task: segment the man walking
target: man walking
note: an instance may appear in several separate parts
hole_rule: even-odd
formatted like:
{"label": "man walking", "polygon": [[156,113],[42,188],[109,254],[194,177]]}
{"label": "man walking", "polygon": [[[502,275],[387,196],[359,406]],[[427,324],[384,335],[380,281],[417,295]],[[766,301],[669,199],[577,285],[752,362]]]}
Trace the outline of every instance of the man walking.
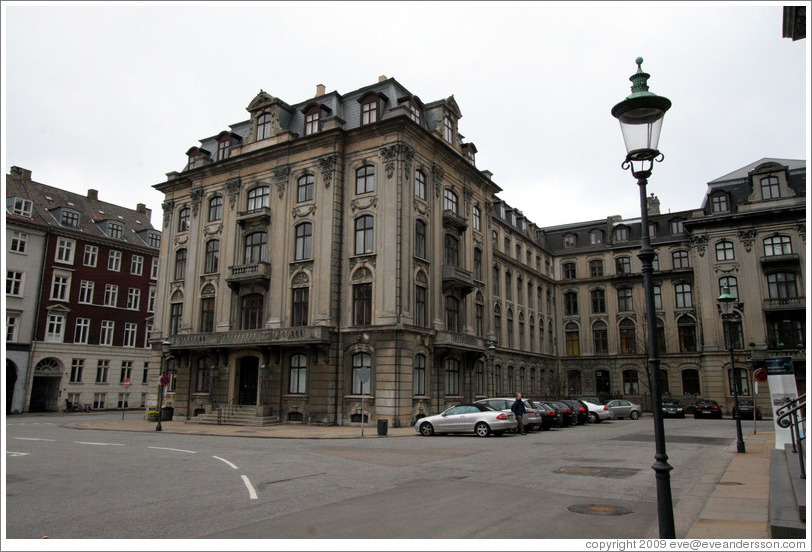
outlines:
{"label": "man walking", "polygon": [[517,420],[518,424],[518,432],[523,435],[527,434],[524,428],[524,417],[526,410],[523,402],[521,393],[517,393],[516,399],[512,405],[511,410],[514,414]]}

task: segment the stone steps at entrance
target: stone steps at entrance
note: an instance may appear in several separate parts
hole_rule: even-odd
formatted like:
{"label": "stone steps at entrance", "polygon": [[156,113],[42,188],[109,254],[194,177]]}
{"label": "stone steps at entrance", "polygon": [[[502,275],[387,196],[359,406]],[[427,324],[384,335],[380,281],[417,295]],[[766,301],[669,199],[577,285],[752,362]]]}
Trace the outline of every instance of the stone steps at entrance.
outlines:
{"label": "stone steps at entrance", "polygon": [[204,424],[236,425],[239,426],[253,426],[258,427],[272,425],[281,423],[276,416],[260,416],[256,415],[256,407],[252,406],[235,406],[226,409],[219,416],[217,411],[196,416],[197,423]]}

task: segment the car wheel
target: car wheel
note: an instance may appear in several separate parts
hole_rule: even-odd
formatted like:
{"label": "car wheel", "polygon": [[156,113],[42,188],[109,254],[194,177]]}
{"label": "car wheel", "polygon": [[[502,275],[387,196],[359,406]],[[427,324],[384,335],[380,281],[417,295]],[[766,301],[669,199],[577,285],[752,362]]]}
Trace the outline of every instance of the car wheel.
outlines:
{"label": "car wheel", "polygon": [[532,426],[532,430],[537,432],[542,430],[542,428],[541,424],[535,424],[533,425]]}
{"label": "car wheel", "polygon": [[475,432],[477,436],[482,437],[487,437],[490,433],[490,428],[486,422],[480,422],[475,425]]}
{"label": "car wheel", "polygon": [[420,433],[425,436],[432,436],[434,433],[434,429],[431,423],[426,422],[420,425]]}
{"label": "car wheel", "polygon": [[630,419],[635,420],[639,419],[640,415],[641,414],[637,411],[632,411],[630,414]]}
{"label": "car wheel", "polygon": [[601,420],[597,414],[593,412],[591,412],[590,415],[590,421],[593,423],[600,423]]}

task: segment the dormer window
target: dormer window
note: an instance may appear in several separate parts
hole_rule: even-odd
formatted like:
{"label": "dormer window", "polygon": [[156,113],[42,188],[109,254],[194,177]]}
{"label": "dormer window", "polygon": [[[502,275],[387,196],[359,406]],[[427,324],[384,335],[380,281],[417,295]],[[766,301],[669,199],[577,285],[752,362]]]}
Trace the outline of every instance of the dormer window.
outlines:
{"label": "dormer window", "polygon": [[590,243],[594,245],[603,244],[603,231],[599,230],[593,230],[590,234]]}
{"label": "dormer window", "polygon": [[761,179],[761,187],[762,199],[776,199],[780,197],[779,182],[777,176],[769,176]]}
{"label": "dormer window", "polygon": [[365,125],[377,122],[379,118],[379,99],[378,95],[373,93],[374,94],[369,94],[363,97],[361,101],[361,125]]}
{"label": "dormer window", "polygon": [[445,116],[443,120],[443,135],[446,141],[453,144],[453,121],[449,116]]}
{"label": "dormer window", "polygon": [[729,204],[727,195],[724,193],[719,193],[711,196],[711,213],[721,213],[729,211]]}
{"label": "dormer window", "polygon": [[629,232],[628,227],[624,226],[619,226],[614,229],[614,241],[628,241],[629,237]]}
{"label": "dormer window", "polygon": [[683,221],[681,220],[672,220],[670,224],[671,226],[671,233],[674,234],[678,234],[684,232]]}
{"label": "dormer window", "polygon": [[26,199],[15,197],[7,197],[7,211],[11,214],[27,218],[31,218],[32,215],[33,205],[32,201]]}
{"label": "dormer window", "polygon": [[156,248],[160,248],[160,241],[161,237],[159,233],[155,232],[149,232],[148,234],[147,243],[149,247]]}
{"label": "dormer window", "polygon": [[564,247],[567,248],[572,248],[576,246],[576,235],[574,234],[568,234],[564,236]]}
{"label": "dormer window", "polygon": [[113,222],[108,222],[108,235],[112,238],[123,239],[123,225]]}
{"label": "dormer window", "polygon": [[271,136],[271,121],[272,119],[270,113],[266,113],[257,118],[257,124],[256,139],[257,141],[272,137]]}
{"label": "dormer window", "polygon": [[226,159],[229,157],[231,145],[231,141],[230,137],[224,137],[218,140],[217,156],[217,161],[221,161]]}
{"label": "dormer window", "polygon": [[420,109],[413,100],[409,105],[409,116],[415,123],[420,124],[421,120],[421,116]]}
{"label": "dormer window", "polygon": [[308,135],[316,133],[320,131],[320,111],[318,107],[316,107],[311,109],[310,113],[305,115],[305,124],[304,135]]}
{"label": "dormer window", "polygon": [[63,226],[73,228],[78,228],[79,224],[79,214],[73,211],[66,210],[62,209],[61,216],[60,224]]}

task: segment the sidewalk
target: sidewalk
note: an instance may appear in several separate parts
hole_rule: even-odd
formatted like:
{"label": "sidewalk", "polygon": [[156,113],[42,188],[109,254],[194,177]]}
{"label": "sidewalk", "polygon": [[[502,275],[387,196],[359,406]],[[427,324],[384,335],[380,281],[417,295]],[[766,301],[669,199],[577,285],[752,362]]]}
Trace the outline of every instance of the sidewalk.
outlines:
{"label": "sidewalk", "polygon": [[[742,454],[736,453],[736,444],[732,443],[728,448],[732,458],[730,463],[685,538],[690,539],[769,539],[769,494],[770,458],[774,443],[774,432],[766,431],[761,433],[744,435],[747,453]],[[319,426],[286,424],[258,427],[188,423],[184,421],[164,421],[161,428],[164,433],[286,439],[369,439],[418,436],[413,427],[389,428],[386,436],[377,436],[377,426],[365,427],[363,438],[360,426]],[[131,414],[123,420],[95,420],[91,417],[67,421],[61,425],[68,428],[92,430],[155,432],[157,423],[144,421],[143,415]]]}

